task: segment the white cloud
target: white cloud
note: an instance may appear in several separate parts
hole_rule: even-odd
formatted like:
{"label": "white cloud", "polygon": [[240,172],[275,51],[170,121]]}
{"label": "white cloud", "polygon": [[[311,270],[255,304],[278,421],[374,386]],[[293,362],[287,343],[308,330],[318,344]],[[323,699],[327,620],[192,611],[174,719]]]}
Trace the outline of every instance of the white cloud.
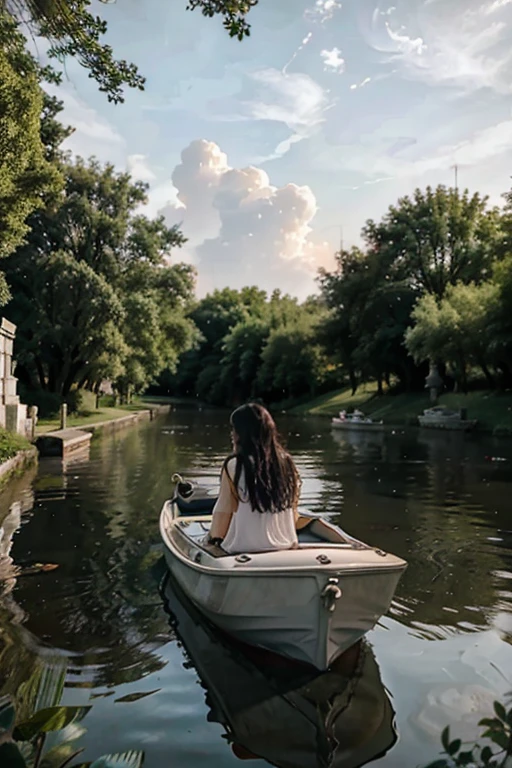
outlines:
{"label": "white cloud", "polygon": [[64,143],[63,147],[75,154],[87,158],[94,155],[102,162],[110,161],[125,168],[126,156],[126,146],[125,141],[116,128],[112,125],[95,110],[71,92],[64,86],[58,87],[49,84],[46,89],[50,94],[56,96],[63,102],[64,108],[59,118],[62,123],[71,125],[75,129],[73,134]]}
{"label": "white cloud", "polygon": [[293,129],[310,128],[317,125],[323,121],[323,112],[328,104],[327,94],[322,87],[306,74],[298,73],[287,74],[272,68],[258,71],[252,74],[252,80],[256,87],[256,92],[252,99],[244,103],[248,115],[251,119],[281,122]]}
{"label": "white cloud", "polygon": [[[477,131],[468,137],[453,143],[445,143],[433,151],[426,148],[425,141],[409,141],[403,152],[395,152],[397,144],[396,138],[391,145],[383,136],[380,140],[374,136],[361,137],[361,146],[355,147],[339,148],[340,164],[343,169],[363,173],[367,178],[363,183],[354,188],[396,179],[415,179],[420,183],[421,177],[429,173],[446,174],[455,164],[468,168],[482,168],[493,159],[512,151],[512,118]],[[323,157],[321,152],[316,158],[317,165],[333,168],[332,156],[328,153]],[[372,176],[368,173],[370,168]]]}
{"label": "white cloud", "polygon": [[[388,55],[391,60],[401,65],[401,71],[406,77],[419,80],[431,85],[455,86],[465,91],[473,91],[482,88],[490,88],[505,95],[512,91],[512,51],[506,37],[512,21],[512,0],[496,0],[482,4],[482,0],[470,0],[462,7],[457,3],[448,3],[444,0],[425,0],[405,7],[411,10],[400,13],[396,11],[386,19],[378,10],[374,13],[371,26],[365,32],[369,44],[375,49]],[[489,16],[499,10],[503,11],[502,18],[492,21]]]}
{"label": "white cloud", "polygon": [[341,50],[336,47],[330,50],[325,49],[321,51],[321,57],[323,61],[325,70],[339,73],[343,73],[345,69],[345,61],[341,54]]}
{"label": "white cloud", "polygon": [[367,76],[364,80],[359,83],[355,83],[350,86],[351,91],[352,90],[356,90],[360,88],[364,87],[372,81],[372,78],[368,77]]}
{"label": "white cloud", "polygon": [[329,246],[311,239],[311,223],[317,212],[316,198],[309,187],[292,184],[276,187],[272,185],[266,172],[256,167],[236,169],[228,165],[226,156],[215,143],[201,140],[192,142],[183,152],[181,162],[174,171],[172,178],[182,207],[169,206],[162,211],[170,224],[182,220],[184,234],[192,237],[199,266],[199,280],[218,287],[226,285],[237,287],[250,283],[259,285],[268,290],[282,286],[303,296],[313,289],[317,267],[330,261],[332,250]]}
{"label": "white cloud", "polygon": [[512,4],[512,0],[496,0],[488,6],[484,8],[484,12],[488,15],[498,12],[502,10],[507,6]]}
{"label": "white cloud", "polygon": [[145,155],[141,154],[133,154],[128,156],[127,161],[127,170],[135,180],[146,182],[151,182],[156,178],[154,173],[149,166]]}
{"label": "white cloud", "polygon": [[329,21],[342,6],[342,4],[336,0],[316,0],[315,5],[312,7],[306,10],[305,15],[306,19],[322,23]]}

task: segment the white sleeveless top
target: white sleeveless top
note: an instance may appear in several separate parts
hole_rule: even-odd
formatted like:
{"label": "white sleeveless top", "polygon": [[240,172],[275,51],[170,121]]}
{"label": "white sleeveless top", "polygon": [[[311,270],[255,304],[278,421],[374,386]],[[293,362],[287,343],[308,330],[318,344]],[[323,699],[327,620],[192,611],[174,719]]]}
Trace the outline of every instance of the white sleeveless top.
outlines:
{"label": "white sleeveless top", "polygon": [[[289,549],[298,543],[295,522],[295,516],[292,508],[278,512],[261,512],[253,511],[246,488],[243,469],[237,488],[239,500],[237,511],[233,515],[226,535],[222,544],[222,548],[229,553],[257,552],[271,550]],[[226,467],[230,477],[234,481],[236,466],[236,459],[231,459]]]}

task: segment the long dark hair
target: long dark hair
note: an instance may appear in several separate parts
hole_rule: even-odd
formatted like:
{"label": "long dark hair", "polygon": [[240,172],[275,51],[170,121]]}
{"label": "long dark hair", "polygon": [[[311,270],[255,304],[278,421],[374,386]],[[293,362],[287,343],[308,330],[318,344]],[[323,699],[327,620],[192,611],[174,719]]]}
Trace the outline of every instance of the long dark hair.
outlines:
{"label": "long dark hair", "polygon": [[237,490],[243,469],[246,489],[253,510],[261,512],[280,512],[296,506],[300,491],[300,478],[292,458],[284,448],[280,440],[274,420],[268,411],[259,404],[252,403],[242,406],[233,412],[230,421],[236,436],[234,453],[226,461],[225,468],[229,459],[236,458],[234,486]]}

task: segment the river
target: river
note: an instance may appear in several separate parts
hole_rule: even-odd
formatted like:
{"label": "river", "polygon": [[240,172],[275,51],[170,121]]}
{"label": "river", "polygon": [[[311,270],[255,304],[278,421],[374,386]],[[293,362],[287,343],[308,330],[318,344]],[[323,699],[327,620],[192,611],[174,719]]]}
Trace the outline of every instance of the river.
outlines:
{"label": "river", "polygon": [[[130,749],[144,749],[146,768],[196,768],[208,761],[217,768],[240,764],[212,708],[211,695],[200,685],[197,669],[169,621],[156,587],[155,564],[159,557],[158,516],[162,503],[171,493],[171,475],[175,470],[214,485],[230,440],[225,412],[182,408],[157,421],[93,441],[89,459],[64,466],[54,460],[41,460],[39,470],[2,492],[0,511],[9,513],[4,525],[0,563],[0,692],[19,696],[30,681],[52,664],[66,671],[62,702],[92,705],[77,736],[77,748],[86,748],[81,760]],[[397,743],[373,764],[382,768],[412,768],[434,758],[439,750],[439,731],[447,722],[462,739],[474,736],[478,719],[490,712],[493,699],[512,691],[512,441],[413,430],[371,435],[333,434],[326,419],[280,416],[277,421],[303,477],[302,505],[326,515],[358,537],[405,558],[409,563],[391,610],[367,638],[396,717]],[[16,577],[13,567],[38,562],[59,565],[54,571]],[[269,764],[254,758],[255,768]]]}

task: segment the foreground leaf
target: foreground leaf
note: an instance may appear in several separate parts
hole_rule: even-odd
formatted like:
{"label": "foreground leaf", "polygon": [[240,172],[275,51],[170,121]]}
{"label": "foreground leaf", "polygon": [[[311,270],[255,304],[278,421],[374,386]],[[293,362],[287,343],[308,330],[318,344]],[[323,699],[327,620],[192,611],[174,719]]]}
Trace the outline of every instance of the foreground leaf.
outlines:
{"label": "foreground leaf", "polygon": [[28,741],[38,734],[62,730],[71,723],[82,720],[91,708],[90,706],[82,707],[59,706],[41,710],[33,715],[30,719],[20,724],[15,729],[14,734],[15,740]]}
{"label": "foreground leaf", "polygon": [[7,733],[11,733],[13,729],[15,721],[15,710],[11,700],[7,697],[2,697],[0,700],[0,736]]}
{"label": "foreground leaf", "polygon": [[134,702],[151,695],[160,691],[162,689],[155,689],[155,690],[144,692],[134,693],[126,695],[117,699],[116,698],[114,703],[127,703]]}
{"label": "foreground leaf", "polygon": [[4,768],[27,768],[27,765],[17,746],[14,742],[7,742],[0,745],[0,765]]}
{"label": "foreground leaf", "polygon": [[140,751],[130,751],[125,753],[112,754],[103,756],[91,763],[85,763],[73,768],[141,768],[144,761],[144,752]]}

